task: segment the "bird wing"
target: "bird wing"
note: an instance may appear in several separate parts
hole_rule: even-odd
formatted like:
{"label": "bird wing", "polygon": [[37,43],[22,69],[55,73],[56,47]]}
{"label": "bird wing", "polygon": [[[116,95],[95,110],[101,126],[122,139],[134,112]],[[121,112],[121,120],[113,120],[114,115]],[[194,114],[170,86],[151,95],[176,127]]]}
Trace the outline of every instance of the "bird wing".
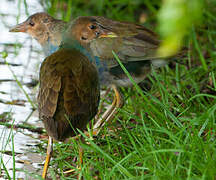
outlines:
{"label": "bird wing", "polygon": [[92,119],[95,114],[96,114],[99,101],[99,91],[98,76],[97,71],[87,58],[87,57],[78,51],[74,50],[70,50],[60,49],[55,53],[48,57],[42,64],[40,72],[40,86],[38,98],[39,109],[39,113],[40,117],[43,121],[48,134],[58,140],[63,140],[67,137],[71,136],[75,134],[77,128],[82,129],[85,127],[87,122]]}
{"label": "bird wing", "polygon": [[44,60],[41,66],[40,71],[40,86],[38,96],[38,101],[39,111],[41,115],[48,117],[53,117],[56,110],[58,98],[61,87],[61,76],[59,76],[55,69],[50,61],[51,57],[50,56]]}
{"label": "bird wing", "polygon": [[138,61],[149,60],[159,58],[156,54],[156,51],[158,47],[160,42],[156,34],[143,26],[137,24],[125,22],[115,21],[102,17],[95,17],[101,29],[105,29],[117,35],[117,37],[112,37],[98,38],[94,41],[91,42],[90,47],[94,55],[100,57],[102,61],[106,59],[108,67],[112,67],[118,65],[116,61],[113,56],[112,49],[118,56],[122,62],[126,63],[132,61]]}

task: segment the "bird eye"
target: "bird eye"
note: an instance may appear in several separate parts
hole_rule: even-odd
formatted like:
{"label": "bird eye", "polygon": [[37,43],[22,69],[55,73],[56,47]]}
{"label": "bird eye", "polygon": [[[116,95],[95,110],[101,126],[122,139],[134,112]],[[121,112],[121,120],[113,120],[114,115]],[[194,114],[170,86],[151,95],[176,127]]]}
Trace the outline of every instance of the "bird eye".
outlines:
{"label": "bird eye", "polygon": [[30,20],[29,25],[34,26],[35,24],[35,23],[31,21]]}
{"label": "bird eye", "polygon": [[89,28],[92,29],[92,30],[98,28],[94,25],[90,25]]}
{"label": "bird eye", "polygon": [[81,35],[81,40],[87,40],[87,38],[86,38],[82,36]]}

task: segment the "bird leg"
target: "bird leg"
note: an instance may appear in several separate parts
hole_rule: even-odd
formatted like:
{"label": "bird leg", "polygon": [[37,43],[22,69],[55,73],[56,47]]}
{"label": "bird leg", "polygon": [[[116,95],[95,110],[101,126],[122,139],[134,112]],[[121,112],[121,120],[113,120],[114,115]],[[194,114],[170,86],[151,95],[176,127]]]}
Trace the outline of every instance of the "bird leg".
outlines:
{"label": "bird leg", "polygon": [[115,94],[114,99],[111,106],[107,110],[102,116],[102,118],[94,125],[93,134],[96,135],[100,132],[101,128],[105,125],[106,122],[110,122],[114,117],[114,115],[116,115],[118,111],[118,109],[122,107],[123,105],[123,99],[116,85],[113,84],[112,86],[112,90],[113,89]]}
{"label": "bird leg", "polygon": [[113,101],[110,107],[106,110],[102,116],[95,124],[93,128],[93,135],[96,135],[100,132],[98,131],[101,126],[103,125],[106,120],[107,117],[108,119],[109,114],[114,110],[116,103],[116,97],[114,97]]}
{"label": "bird leg", "polygon": [[104,96],[100,98],[103,99],[100,105],[100,107],[95,117],[96,121],[96,123],[99,118],[100,114],[102,111],[103,107],[104,99],[108,94],[110,91],[110,86],[106,91],[104,95],[102,95]]}
{"label": "bird leg", "polygon": [[[116,85],[113,84],[112,86],[112,90],[113,88],[115,94],[114,97],[113,101],[110,107],[105,111],[100,119],[99,118],[95,124],[94,123],[92,135],[95,136],[97,136],[100,131],[105,124],[107,122],[111,121],[114,117],[114,115],[116,115],[118,111],[118,109],[122,107],[124,103],[122,96],[118,89]],[[85,132],[85,135],[89,137],[90,137],[90,134],[87,132]],[[79,136],[74,137],[74,139],[79,139],[77,138],[81,135],[77,135]]]}
{"label": "bird leg", "polygon": [[118,109],[122,107],[123,107],[124,103],[123,98],[120,92],[117,87],[118,86],[112,85],[112,87],[114,91],[116,99],[116,105],[114,109],[113,110],[106,119],[107,120],[103,123],[108,122],[110,122],[118,112]]}
{"label": "bird leg", "polygon": [[79,143],[78,141],[79,149],[79,164],[78,168],[80,171],[83,163],[83,155],[84,151],[81,145],[81,143],[85,143],[85,140],[83,136],[81,136],[80,139]]}
{"label": "bird leg", "polygon": [[79,145],[80,146],[79,149],[79,165],[78,169],[81,169],[81,167],[83,163],[83,148]]}
{"label": "bird leg", "polygon": [[50,136],[49,135],[47,150],[45,164],[44,162],[44,167],[42,177],[44,179],[46,179],[46,177],[49,165],[50,160],[52,155],[53,149],[53,138]]}
{"label": "bird leg", "polygon": [[[77,170],[81,170],[83,162],[83,152],[84,154],[83,149],[81,146],[79,141],[78,143],[79,145],[79,160],[78,165],[76,169],[71,169],[64,172],[64,174],[72,173],[73,172],[77,169]],[[80,139],[81,137],[81,142],[84,142],[84,139],[81,135]]]}

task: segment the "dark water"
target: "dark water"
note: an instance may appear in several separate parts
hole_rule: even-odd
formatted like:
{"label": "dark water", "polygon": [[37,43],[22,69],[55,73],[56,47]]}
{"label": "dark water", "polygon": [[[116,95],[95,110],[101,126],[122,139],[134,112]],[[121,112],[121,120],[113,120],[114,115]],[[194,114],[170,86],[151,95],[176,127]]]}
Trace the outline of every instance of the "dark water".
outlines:
{"label": "dark water", "polygon": [[[0,59],[0,115],[7,113],[9,114],[8,123],[21,124],[26,122],[37,127],[42,127],[42,123],[38,119],[38,115],[36,111],[32,113],[32,107],[27,98],[15,80],[15,78],[12,73],[12,70],[22,85],[24,89],[34,103],[36,99],[37,88],[30,88],[27,84],[32,82],[32,79],[38,79],[38,71],[40,64],[44,57],[40,47],[36,41],[31,39],[29,36],[23,33],[8,33],[9,28],[23,21],[27,18],[27,13],[31,14],[43,11],[43,9],[38,0],[27,0],[28,9],[25,8],[24,1],[12,0],[1,0],[0,13],[0,27],[1,31],[0,40],[0,52],[7,52],[8,54],[7,58],[3,59],[1,54]],[[13,176],[13,162],[14,162],[12,154],[12,135],[14,135],[14,146],[15,158],[16,178],[23,178],[32,179],[27,177],[24,171],[31,172],[36,172],[36,174],[40,174],[41,166],[40,166],[43,162],[44,157],[42,157],[37,153],[33,152],[34,146],[38,144],[39,142],[38,138],[39,134],[30,131],[26,129],[19,128],[13,129],[0,124],[0,157],[2,161],[0,161],[2,173],[0,175],[0,179],[5,179],[5,172],[3,166],[7,169],[12,179]],[[4,65],[4,60],[13,65]],[[4,120],[4,118],[0,118],[0,122]],[[14,66],[14,64],[18,64],[18,66]],[[21,17],[18,20],[17,17]],[[18,46],[14,45],[18,44]]]}

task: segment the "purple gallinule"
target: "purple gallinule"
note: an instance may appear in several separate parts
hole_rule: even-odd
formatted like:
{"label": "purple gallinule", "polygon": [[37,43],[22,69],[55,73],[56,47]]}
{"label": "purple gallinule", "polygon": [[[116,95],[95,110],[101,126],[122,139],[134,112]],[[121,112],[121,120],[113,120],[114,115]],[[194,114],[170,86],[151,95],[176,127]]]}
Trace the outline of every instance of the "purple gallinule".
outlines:
{"label": "purple gallinule", "polygon": [[[98,108],[100,97],[100,92],[98,72],[94,65],[92,64],[87,52],[73,36],[69,37],[65,35],[65,40],[63,40],[58,50],[49,56],[42,62],[40,70],[39,84],[38,105],[39,117],[43,122],[46,130],[49,136],[47,151],[47,155],[42,176],[45,180],[48,167],[51,156],[53,140],[62,141],[69,137],[77,135],[77,129],[84,130],[88,122],[96,115]],[[44,13],[35,14],[41,19],[40,29],[44,29],[44,34],[39,32],[38,37],[33,36],[42,44],[40,45],[47,47],[47,43],[54,43],[51,45],[59,44],[59,33],[57,33],[55,37],[49,34],[46,27],[51,24],[49,23],[45,24],[43,23],[55,20]],[[24,31],[33,35],[33,34],[39,25],[33,15],[25,22],[15,27],[12,31]],[[46,39],[45,44],[41,41]],[[72,31],[68,28],[68,32]],[[50,50],[46,52],[50,54]],[[43,21],[45,17],[46,21]]]}
{"label": "purple gallinule", "polygon": [[[70,26],[73,27],[73,35],[91,55],[98,70],[99,74],[100,84],[113,87],[115,94],[113,102],[110,108],[103,114],[101,120],[95,124],[94,128],[97,128],[103,124],[102,119],[112,119],[118,108],[122,107],[123,103],[123,99],[119,91],[119,87],[128,87],[132,85],[132,83],[116,61],[113,55],[112,50],[116,53],[123,64],[136,82],[137,83],[141,82],[151,70],[151,65],[158,67],[167,64],[167,60],[157,56],[156,51],[160,43],[158,36],[153,32],[143,26],[134,23],[115,21],[104,17],[96,16],[88,16],[86,17],[79,17],[75,20],[70,22]],[[66,23],[62,21],[54,19],[45,13],[36,13],[28,18],[25,22],[18,25],[11,29],[11,32],[18,32],[25,25],[30,23],[34,19],[44,19],[41,17],[50,17],[50,25],[44,24],[42,20],[34,20],[35,25],[39,27],[47,27],[45,28],[38,28],[33,31],[31,25],[26,26],[32,30],[24,30],[34,37],[40,43],[47,54],[49,54],[54,49],[58,49],[61,37],[61,33],[65,30]],[[44,33],[50,35],[39,39],[36,34],[44,34]],[[83,50],[83,53],[90,57],[90,55]],[[52,35],[52,32],[57,35]],[[45,29],[44,32],[40,30]],[[54,43],[50,44],[52,42],[56,42]]]}
{"label": "purple gallinule", "polygon": [[132,86],[132,83],[122,69],[114,57],[113,52],[115,52],[136,83],[141,82],[151,70],[152,65],[157,67],[164,66],[167,62],[167,58],[158,56],[156,52],[158,47],[159,47],[160,41],[156,34],[143,26],[133,23],[116,21],[102,17],[96,16],[90,16],[86,17],[79,17],[70,23],[69,27],[74,27],[71,35],[75,37],[80,43],[84,47],[95,57],[96,62],[92,62],[97,66],[99,72],[100,84],[110,86],[113,88],[115,95],[113,102],[110,108],[103,114],[102,119],[95,124],[94,129],[100,129],[103,125],[105,120],[110,121],[116,113],[118,108],[122,107],[123,103],[123,99],[119,91],[118,87],[127,87]]}
{"label": "purple gallinule", "polygon": [[43,178],[45,178],[52,150],[52,139],[60,141],[64,141],[66,138],[77,135],[77,129],[83,130],[88,122],[96,115],[99,103],[100,91],[97,69],[95,67],[90,61],[87,56],[80,51],[81,46],[71,35],[68,41],[63,41],[60,49],[46,58],[43,62],[40,69],[40,82],[38,98],[38,104],[39,116],[42,121],[49,136],[49,141],[47,151],[47,156],[44,167]]}

